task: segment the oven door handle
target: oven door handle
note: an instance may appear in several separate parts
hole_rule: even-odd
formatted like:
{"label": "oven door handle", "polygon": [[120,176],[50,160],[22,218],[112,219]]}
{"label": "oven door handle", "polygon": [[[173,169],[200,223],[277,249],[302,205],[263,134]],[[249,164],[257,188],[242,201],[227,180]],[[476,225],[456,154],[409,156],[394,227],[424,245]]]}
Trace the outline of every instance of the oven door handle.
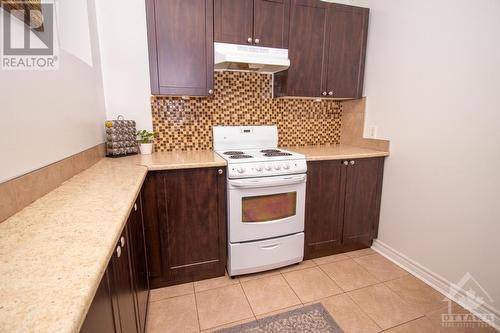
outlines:
{"label": "oven door handle", "polygon": [[306,175],[301,175],[299,176],[289,176],[277,179],[271,180],[264,179],[254,180],[230,180],[230,185],[237,188],[256,188],[267,187],[280,186],[291,185],[306,182]]}

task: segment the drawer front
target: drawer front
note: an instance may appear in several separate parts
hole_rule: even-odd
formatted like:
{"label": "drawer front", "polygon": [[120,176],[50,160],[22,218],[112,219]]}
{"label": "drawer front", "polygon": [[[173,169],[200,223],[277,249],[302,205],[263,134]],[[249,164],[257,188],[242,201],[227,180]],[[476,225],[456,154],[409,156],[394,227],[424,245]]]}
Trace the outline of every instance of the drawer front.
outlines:
{"label": "drawer front", "polygon": [[253,273],[285,266],[303,261],[304,243],[304,233],[298,233],[298,234],[254,242],[229,244],[228,272],[230,276]]}

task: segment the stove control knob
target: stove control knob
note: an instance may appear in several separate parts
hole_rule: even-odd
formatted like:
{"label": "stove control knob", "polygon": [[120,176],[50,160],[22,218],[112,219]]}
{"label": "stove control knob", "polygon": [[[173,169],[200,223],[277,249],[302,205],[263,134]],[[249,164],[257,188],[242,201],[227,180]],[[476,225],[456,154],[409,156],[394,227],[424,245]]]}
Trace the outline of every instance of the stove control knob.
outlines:
{"label": "stove control knob", "polygon": [[256,167],[255,170],[259,172],[262,172],[263,171],[263,167],[260,165]]}
{"label": "stove control knob", "polygon": [[272,170],[272,166],[270,165],[266,165],[265,168],[265,170],[270,171]]}
{"label": "stove control knob", "polygon": [[275,170],[280,170],[281,169],[281,165],[279,164],[277,164],[274,166]]}
{"label": "stove control knob", "polygon": [[290,169],[290,165],[288,164],[286,164],[282,167],[286,170],[289,170]]}
{"label": "stove control knob", "polygon": [[245,168],[241,167],[240,166],[237,170],[237,172],[241,174],[245,172]]}

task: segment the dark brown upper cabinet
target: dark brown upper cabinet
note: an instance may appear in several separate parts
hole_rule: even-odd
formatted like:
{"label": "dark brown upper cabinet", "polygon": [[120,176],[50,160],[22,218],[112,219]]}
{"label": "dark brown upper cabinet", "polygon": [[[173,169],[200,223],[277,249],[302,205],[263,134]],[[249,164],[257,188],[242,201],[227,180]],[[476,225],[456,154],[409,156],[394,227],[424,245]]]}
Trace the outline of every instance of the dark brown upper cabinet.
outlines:
{"label": "dark brown upper cabinet", "polygon": [[328,4],[318,0],[292,0],[290,18],[289,48],[290,68],[286,71],[275,74],[275,97],[287,96],[319,97],[322,90],[322,83],[324,56],[324,47]]}
{"label": "dark brown upper cabinet", "polygon": [[292,0],[290,12],[289,53],[291,64],[289,70],[274,75],[274,97],[294,96],[299,97],[316,97],[342,99],[353,99],[362,97],[369,10],[365,8],[329,3],[317,0]]}
{"label": "dark brown upper cabinet", "polygon": [[146,0],[151,89],[152,95],[171,95],[208,96],[213,94],[214,51],[213,46],[213,0]]}
{"label": "dark brown upper cabinet", "polygon": [[367,39],[369,9],[344,5],[334,4],[329,5],[328,26],[329,30],[328,34],[327,47],[328,54],[326,66],[326,82],[323,83],[323,96],[326,91],[328,96],[340,98],[361,98],[363,91],[364,69]]}
{"label": "dark brown upper cabinet", "polygon": [[367,159],[323,161],[308,162],[308,176],[306,192],[305,231],[305,258],[309,259],[363,248],[370,247],[378,232],[378,227],[383,174],[384,158],[365,158]]}
{"label": "dark brown upper cabinet", "polygon": [[236,44],[244,44],[276,48],[288,48],[289,18],[290,0],[214,0],[214,27],[215,41]]}

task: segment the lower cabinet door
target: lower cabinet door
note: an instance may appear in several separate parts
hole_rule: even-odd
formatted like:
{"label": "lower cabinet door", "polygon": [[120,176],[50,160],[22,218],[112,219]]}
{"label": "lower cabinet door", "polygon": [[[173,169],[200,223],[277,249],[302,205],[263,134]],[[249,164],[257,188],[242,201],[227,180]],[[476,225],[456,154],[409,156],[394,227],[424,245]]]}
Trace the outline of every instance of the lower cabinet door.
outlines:
{"label": "lower cabinet door", "polygon": [[332,254],[335,247],[340,245],[342,236],[343,207],[344,193],[343,170],[342,161],[317,161],[308,163],[306,194],[305,233],[305,258],[309,259]]}
{"label": "lower cabinet door", "polygon": [[146,257],[146,253],[143,223],[141,197],[139,196],[133,208],[129,221],[129,231],[131,251],[132,267],[132,271],[136,300],[136,308],[139,332],[140,333],[145,332],[146,315],[149,296],[149,286],[148,267]]}
{"label": "lower cabinet door", "polygon": [[142,194],[144,206],[144,219],[151,287],[156,288],[213,277],[224,276],[225,271],[227,246],[226,241],[226,181],[225,168],[194,168],[188,169],[150,172],[145,181]]}
{"label": "lower cabinet door", "polygon": [[343,240],[343,244],[347,246],[364,247],[369,247],[376,236],[378,225],[382,184],[383,166],[384,158],[367,158],[350,161],[350,165],[346,169],[346,185],[345,192]]}
{"label": "lower cabinet door", "polygon": [[117,328],[117,332],[126,333],[138,333],[136,318],[134,293],[131,272],[129,249],[129,242],[127,228],[126,228],[122,235],[112,257],[110,266],[112,281],[112,290],[114,297],[113,307],[115,315],[115,320]]}
{"label": "lower cabinet door", "polygon": [[109,282],[109,276],[108,271],[106,271],[96,292],[96,294],[90,307],[85,320],[81,328],[80,332],[85,333],[93,333],[97,332],[102,333],[115,333],[115,326],[111,292]]}
{"label": "lower cabinet door", "polygon": [[166,220],[161,222],[160,233],[163,242],[162,247],[162,257],[165,277],[169,284],[181,283],[224,275],[226,262],[226,240],[225,236],[226,224],[226,177],[222,169],[212,168],[175,170],[164,173],[165,188]]}
{"label": "lower cabinet door", "polygon": [[139,196],[135,203],[126,225],[115,247],[107,269],[94,298],[93,302],[88,312],[86,319],[81,328],[81,332],[98,333],[116,332],[121,333],[144,333],[149,296],[149,282],[143,219],[141,197]]}

